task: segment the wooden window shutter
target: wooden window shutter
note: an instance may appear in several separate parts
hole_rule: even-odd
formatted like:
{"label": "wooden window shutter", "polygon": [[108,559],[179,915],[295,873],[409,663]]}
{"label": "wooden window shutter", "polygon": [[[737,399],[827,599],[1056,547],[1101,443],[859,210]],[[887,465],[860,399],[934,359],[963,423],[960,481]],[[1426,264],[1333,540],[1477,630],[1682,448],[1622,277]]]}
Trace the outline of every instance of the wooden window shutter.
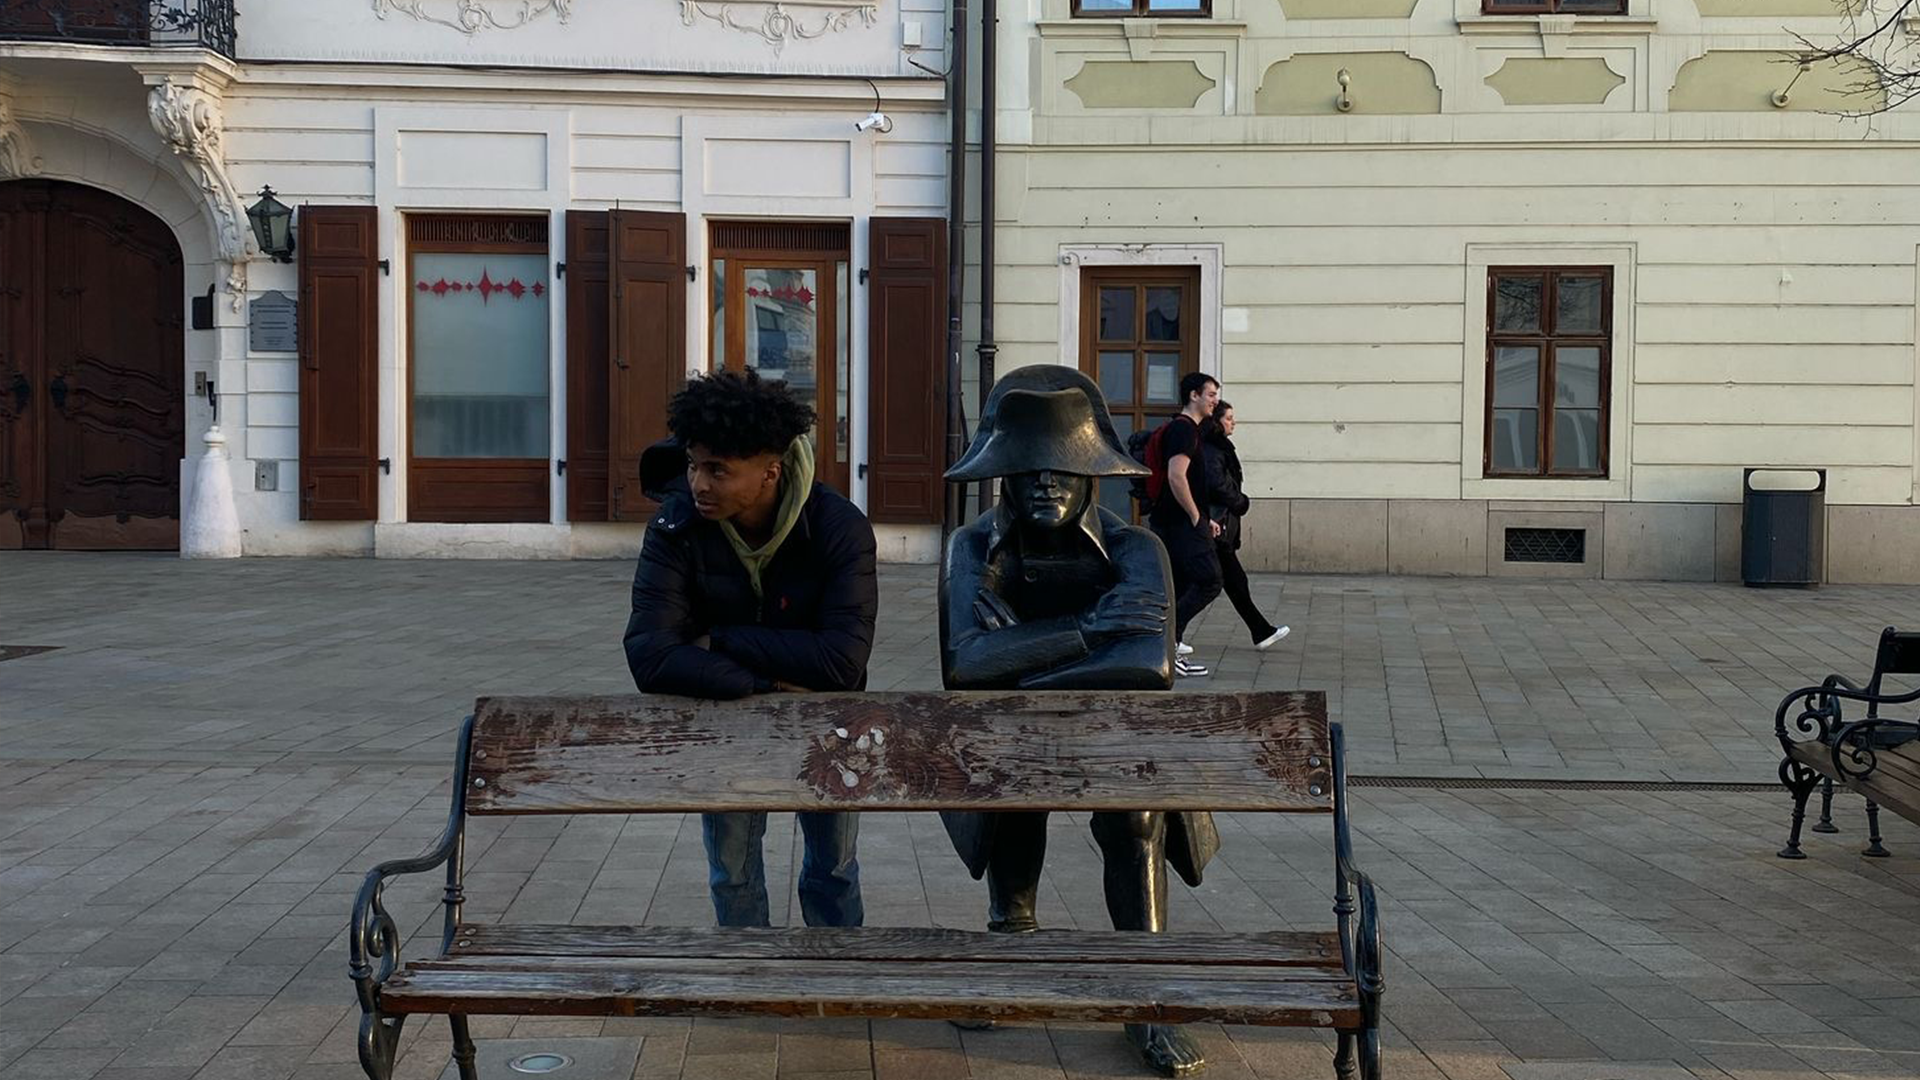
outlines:
{"label": "wooden window shutter", "polygon": [[608,499],[610,520],[645,520],[653,508],[641,491],[638,469],[641,453],[650,445],[666,436],[666,407],[669,398],[684,382],[687,363],[686,344],[687,267],[684,217],[676,213],[615,210],[610,215],[610,274],[612,283],[611,348],[607,382],[609,437]]}
{"label": "wooden window shutter", "polygon": [[611,290],[609,283],[609,213],[604,211],[568,211],[566,218],[566,331],[567,437],[566,460],[567,516],[570,521],[604,521],[609,519],[609,347]]}
{"label": "wooden window shutter", "polygon": [[304,520],[374,520],[378,513],[378,285],[377,210],[370,206],[302,206],[299,211],[298,253],[301,306],[299,313],[299,387],[300,517]]}
{"label": "wooden window shutter", "polygon": [[874,218],[870,228],[870,259],[868,515],[876,523],[939,524],[943,514],[945,343],[947,325],[946,220],[937,218]]}

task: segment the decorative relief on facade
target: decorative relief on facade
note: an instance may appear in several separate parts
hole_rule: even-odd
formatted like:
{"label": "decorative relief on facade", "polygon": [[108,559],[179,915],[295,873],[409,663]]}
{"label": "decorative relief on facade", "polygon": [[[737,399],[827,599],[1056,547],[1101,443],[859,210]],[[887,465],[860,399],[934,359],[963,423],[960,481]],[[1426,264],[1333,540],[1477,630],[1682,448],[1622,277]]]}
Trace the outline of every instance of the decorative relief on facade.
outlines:
{"label": "decorative relief on facade", "polygon": [[0,96],[0,180],[21,178],[37,175],[42,169],[41,159],[36,155],[32,141],[14,114],[11,101],[6,96]]}
{"label": "decorative relief on facade", "polygon": [[1441,113],[1441,94],[1432,67],[1404,52],[1302,53],[1269,66],[1254,99],[1256,115],[1427,115]]}
{"label": "decorative relief on facade", "polygon": [[1869,66],[1854,58],[1844,57],[1815,63],[1801,73],[1795,55],[1784,52],[1714,50],[1688,62],[1679,69],[1669,97],[1669,111],[1799,111],[1857,114],[1878,111],[1886,106],[1887,92]]}
{"label": "decorative relief on facade", "polygon": [[1083,64],[1079,72],[1062,85],[1079,98],[1084,108],[1169,109],[1189,110],[1195,108],[1202,96],[1217,85],[1217,81],[1204,73],[1196,62],[1189,60],[1150,61],[1089,61]]}
{"label": "decorative relief on facade", "polygon": [[226,289],[232,311],[240,312],[246,291],[246,263],[256,252],[244,206],[225,168],[223,121],[218,98],[196,86],[182,86],[169,77],[149,91],[149,117],[152,125],[173,152],[185,161],[206,205],[214,228],[221,260],[229,264]]}
{"label": "decorative relief on facade", "polygon": [[1485,78],[1485,83],[1499,93],[1506,105],[1538,105],[1603,104],[1616,88],[1627,80],[1612,70],[1605,58],[1541,58],[1509,57],[1499,70]]}
{"label": "decorative relief on facade", "polygon": [[569,22],[574,0],[372,0],[375,13],[384,19],[389,12],[397,12],[419,21],[449,27],[470,37],[486,30],[511,30],[521,28],[551,14],[561,23]]}
{"label": "decorative relief on facade", "polygon": [[729,29],[760,36],[778,55],[790,41],[814,39],[849,29],[857,18],[863,26],[872,27],[878,19],[878,0],[863,3],[844,0],[749,0],[709,4],[694,0],[681,0],[683,24],[694,27],[703,17]]}

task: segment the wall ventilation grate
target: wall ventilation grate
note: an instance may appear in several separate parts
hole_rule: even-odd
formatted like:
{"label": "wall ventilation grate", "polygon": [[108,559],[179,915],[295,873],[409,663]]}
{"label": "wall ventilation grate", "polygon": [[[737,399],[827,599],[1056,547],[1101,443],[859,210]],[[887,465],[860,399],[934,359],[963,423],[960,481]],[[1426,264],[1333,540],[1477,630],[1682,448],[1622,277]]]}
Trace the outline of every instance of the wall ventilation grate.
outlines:
{"label": "wall ventilation grate", "polygon": [[1563,528],[1509,528],[1505,530],[1504,557],[1505,562],[1536,563],[1583,564],[1586,560],[1586,530]]}

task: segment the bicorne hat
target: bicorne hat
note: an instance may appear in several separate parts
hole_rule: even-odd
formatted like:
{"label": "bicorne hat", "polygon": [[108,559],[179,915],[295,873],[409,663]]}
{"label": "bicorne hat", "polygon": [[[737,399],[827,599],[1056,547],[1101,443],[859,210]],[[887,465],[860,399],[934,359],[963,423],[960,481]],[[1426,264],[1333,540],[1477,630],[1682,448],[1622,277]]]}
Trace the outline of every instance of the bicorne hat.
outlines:
{"label": "bicorne hat", "polygon": [[1041,364],[1019,368],[997,379],[988,395],[975,438],[962,457],[944,476],[951,481],[970,481],[1043,470],[1090,476],[1145,476],[1149,471],[1129,455],[1116,432],[1100,388],[1085,374],[1063,365]]}

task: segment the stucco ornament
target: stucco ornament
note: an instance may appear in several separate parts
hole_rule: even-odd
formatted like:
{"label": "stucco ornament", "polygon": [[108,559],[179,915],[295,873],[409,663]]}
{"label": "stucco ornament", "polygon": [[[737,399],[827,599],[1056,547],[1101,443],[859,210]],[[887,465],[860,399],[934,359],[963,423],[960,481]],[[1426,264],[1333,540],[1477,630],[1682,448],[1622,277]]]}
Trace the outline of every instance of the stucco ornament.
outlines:
{"label": "stucco ornament", "polygon": [[38,175],[42,168],[42,161],[35,152],[32,140],[15,115],[11,102],[6,96],[0,96],[0,179],[15,179]]}
{"label": "stucco ornament", "polygon": [[878,2],[849,4],[832,0],[822,3],[817,0],[748,0],[742,3],[703,4],[698,0],[681,0],[683,23],[691,27],[704,17],[730,29],[759,36],[779,54],[789,41],[813,39],[848,29],[857,17],[864,26],[874,26],[878,17]]}
{"label": "stucco ornament", "polygon": [[220,257],[228,266],[226,290],[232,312],[241,311],[246,291],[246,264],[257,252],[242,202],[226,170],[223,123],[219,99],[201,88],[177,84],[170,76],[149,92],[149,120],[171,150],[186,163],[208,209]]}
{"label": "stucco ornament", "polygon": [[384,19],[389,12],[397,12],[419,21],[448,27],[471,37],[485,30],[511,30],[520,28],[548,15],[553,15],[561,23],[569,22],[574,0],[372,0],[375,13]]}

